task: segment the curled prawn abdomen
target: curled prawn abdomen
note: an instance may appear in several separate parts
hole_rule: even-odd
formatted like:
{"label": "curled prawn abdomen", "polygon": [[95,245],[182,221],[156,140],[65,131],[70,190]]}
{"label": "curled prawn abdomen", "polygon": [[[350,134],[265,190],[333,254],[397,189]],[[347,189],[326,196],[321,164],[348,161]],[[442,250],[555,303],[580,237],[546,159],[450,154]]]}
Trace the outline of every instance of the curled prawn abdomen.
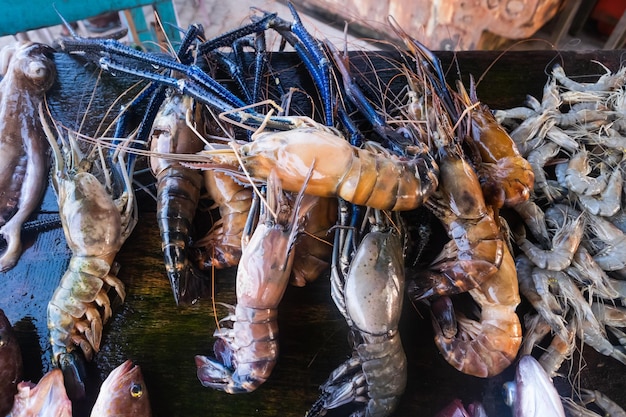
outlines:
{"label": "curled prawn abdomen", "polygon": [[457,152],[451,150],[442,157],[439,189],[427,203],[427,207],[438,217],[446,229],[451,240],[444,248],[438,258],[434,260],[428,270],[416,272],[417,277],[409,283],[409,291],[414,299],[420,299],[436,295],[449,295],[467,291],[478,286],[497,271],[502,260],[504,243],[492,209],[486,205],[477,175],[467,161]]}
{"label": "curled prawn abdomen", "polygon": [[471,296],[480,308],[480,320],[472,320],[457,312],[457,322],[458,330],[456,334],[450,337],[443,333],[435,316],[433,320],[436,334],[435,341],[444,358],[453,366],[464,373],[480,377],[490,377],[498,374],[511,364],[517,355],[522,342],[522,331],[520,321],[515,311],[520,301],[515,263],[506,246],[502,262],[498,272],[482,283],[480,287],[469,291]]}

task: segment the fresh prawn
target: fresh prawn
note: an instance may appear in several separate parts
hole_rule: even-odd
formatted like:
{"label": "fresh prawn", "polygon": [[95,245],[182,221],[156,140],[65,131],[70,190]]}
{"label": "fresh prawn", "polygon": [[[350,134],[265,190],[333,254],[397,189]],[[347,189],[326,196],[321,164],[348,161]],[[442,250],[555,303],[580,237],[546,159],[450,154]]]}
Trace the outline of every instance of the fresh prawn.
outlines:
{"label": "fresh prawn", "polygon": [[517,233],[516,242],[519,247],[532,262],[541,268],[553,271],[561,271],[570,265],[576,251],[582,239],[585,228],[585,217],[578,211],[568,206],[560,204],[556,204],[548,208],[545,213],[548,224],[557,228],[552,238],[550,249],[540,249],[526,238],[525,231],[522,227]]}
{"label": "fresh prawn", "polygon": [[531,166],[535,176],[534,188],[541,190],[550,203],[554,200],[553,193],[548,184],[546,173],[544,167],[557,156],[560,150],[560,146],[552,141],[548,141],[529,152],[527,159]]}
{"label": "fresh prawn", "polygon": [[[534,173],[528,162],[520,153],[514,141],[496,120],[487,106],[479,102],[476,93],[475,83],[471,80],[469,95],[461,81],[457,83],[459,94],[453,95],[450,91],[444,78],[438,58],[427,48],[418,41],[412,38],[391,19],[389,19],[392,28],[401,38],[413,54],[418,66],[418,71],[427,77],[433,90],[445,104],[444,106],[453,123],[465,122],[462,118],[465,110],[469,111],[469,117],[466,122],[471,126],[466,130],[471,133],[464,138],[479,155],[480,162],[477,166],[484,197],[488,204],[496,208],[515,205],[528,200],[534,181]],[[424,65],[425,61],[429,63],[429,69]],[[463,113],[456,107],[464,107]],[[444,110],[438,106],[433,106],[439,110]]]}
{"label": "fresh prawn", "polygon": [[510,136],[496,120],[488,107],[478,101],[475,84],[471,78],[470,91],[469,96],[462,83],[458,82],[459,89],[463,104],[467,107],[471,107],[470,115],[471,133],[464,139],[470,142],[474,148],[478,149],[480,157],[480,163],[477,167],[486,201],[490,205],[495,207],[508,206],[514,206],[528,200],[533,189],[535,176],[532,168],[528,161],[522,156],[513,140]]}
{"label": "fresh prawn", "polygon": [[[268,131],[254,132],[251,142],[243,144],[231,143],[242,164],[242,169],[255,179],[266,180],[271,171],[275,171],[281,180],[286,191],[297,192],[304,186],[309,167],[313,167],[311,176],[304,193],[324,197],[340,197],[352,203],[379,209],[410,210],[422,205],[438,187],[438,166],[427,152],[406,158],[393,155],[381,147],[370,144],[360,148],[351,145],[341,134],[306,117],[296,119],[303,125],[294,129],[276,132]],[[201,151],[200,156],[206,162],[189,162],[190,166],[202,169],[208,168],[221,169],[220,164],[233,165],[235,156],[233,150]]]}
{"label": "fresh prawn", "polygon": [[[572,356],[575,346],[576,331],[574,321],[567,322],[565,338],[556,333],[547,347],[541,349],[541,353],[538,360],[545,372],[551,377],[556,376],[564,361]],[[534,314],[525,316],[524,325],[525,332],[522,344],[520,348],[520,355],[530,355],[534,349],[544,337],[551,333],[551,327],[540,314]]]}
{"label": "fresh prawn", "polygon": [[153,174],[157,180],[157,220],[161,236],[165,267],[177,305],[180,298],[186,296],[193,273],[188,260],[188,246],[190,239],[190,230],[199,199],[202,182],[202,173],[182,166],[178,161],[164,157],[169,154],[186,154],[195,153],[203,149],[204,144],[187,124],[187,114],[192,111],[192,99],[170,91],[162,105],[152,125],[150,166]]}
{"label": "fresh prawn", "polygon": [[505,245],[493,211],[485,202],[477,175],[471,166],[464,158],[460,149],[453,145],[440,149],[440,183],[437,192],[427,201],[426,205],[442,223],[451,239],[438,258],[434,260],[428,270],[415,272],[416,277],[409,283],[409,290],[413,298],[420,299],[436,295],[448,295],[466,291],[470,289],[479,287],[481,283],[496,273],[502,261]]}
{"label": "fresh prawn", "polygon": [[607,185],[609,175],[609,171],[602,164],[600,168],[600,175],[597,177],[588,176],[592,171],[587,150],[583,148],[572,156],[569,160],[562,176],[557,174],[557,179],[561,185],[578,194],[587,195],[592,195],[599,194]]}
{"label": "fresh prawn", "polygon": [[558,282],[560,295],[566,300],[573,310],[573,315],[572,320],[576,322],[576,327],[577,335],[588,345],[603,355],[613,357],[622,363],[626,364],[626,352],[619,346],[614,346],[608,338],[603,324],[599,322],[594,313],[588,300],[586,300],[580,290],[569,276],[565,275],[566,279],[563,279]]}
{"label": "fresh prawn", "polygon": [[585,240],[584,244],[591,254],[594,261],[605,271],[614,271],[622,269],[626,267],[626,256],[624,256],[624,245],[626,242],[626,234],[606,219],[597,215],[590,214],[586,216],[588,225],[588,235],[589,239]]}
{"label": "fresh prawn", "polygon": [[293,244],[302,227],[302,220],[310,207],[310,197],[301,193],[292,206],[282,191],[277,173],[270,173],[268,180],[267,193],[268,208],[262,211],[254,233],[244,246],[238,268],[236,282],[237,306],[230,306],[230,314],[221,321],[233,322],[232,328],[217,329],[214,334],[217,338],[214,349],[217,359],[196,355],[197,375],[203,385],[233,394],[255,391],[270,375],[278,357],[278,339],[277,308],[288,284],[294,257]]}
{"label": "fresh prawn", "polygon": [[515,261],[518,277],[521,292],[545,321],[549,324],[552,331],[557,334],[563,337],[567,334],[566,323],[564,317],[564,310],[557,299],[550,287],[555,287],[558,281],[559,275],[565,273],[561,271],[551,271],[541,268],[536,267],[525,255],[521,254],[516,257]]}
{"label": "fresh prawn", "polygon": [[577,197],[578,201],[583,208],[592,214],[609,217],[616,214],[621,207],[621,198],[623,186],[623,177],[621,169],[618,168],[613,170],[606,186],[599,195],[590,195],[578,194]]}
{"label": "fresh prawn", "polygon": [[[438,319],[441,314],[449,314],[445,310],[441,313],[433,309],[433,322],[435,330],[435,341],[440,351],[448,362],[461,372],[478,377],[490,377],[498,374],[508,367],[515,359],[522,342],[522,332],[520,320],[515,310],[520,302],[519,288],[514,260],[508,249],[508,245],[504,245],[501,265],[495,274],[491,275],[476,288],[469,290],[470,295],[480,308],[479,319],[475,320],[456,312],[457,333],[449,337],[443,332]],[[437,305],[442,300],[436,300]]]}
{"label": "fresh prawn", "polygon": [[[122,152],[110,158],[121,167],[113,172],[112,178],[117,183],[106,186],[91,172],[97,170],[96,164],[82,156],[76,139],[71,135],[67,141],[59,131],[60,148],[44,113],[43,106],[40,104],[39,113],[42,124],[55,159],[52,183],[57,195],[60,216],[67,243],[72,252],[68,268],[48,304],[48,325],[52,347],[52,359],[54,364],[69,372],[78,372],[75,353],[77,345],[87,360],[91,360],[100,347],[103,325],[112,315],[108,292],[112,287],[123,302],[125,295],[124,284],[114,274],[113,262],[116,255],[136,224],[137,207],[130,176],[127,172]],[[107,191],[118,186],[123,190],[116,199]],[[73,375],[79,380],[74,382],[80,383],[81,375]],[[100,168],[107,171],[110,167],[104,166]],[[85,394],[78,391],[75,395]]]}
{"label": "fresh prawn", "polygon": [[404,271],[401,233],[396,227],[383,223],[384,215],[378,212],[371,217],[378,219],[362,239],[353,254],[350,239],[351,233],[337,233],[331,276],[332,286],[332,298],[350,327],[352,348],[352,356],[334,370],[320,389],[322,393],[306,415],[310,417],[323,416],[328,410],[352,403],[358,408],[353,414],[364,417],[389,416],[396,408],[405,389],[407,378],[407,362],[398,330],[404,290]]}

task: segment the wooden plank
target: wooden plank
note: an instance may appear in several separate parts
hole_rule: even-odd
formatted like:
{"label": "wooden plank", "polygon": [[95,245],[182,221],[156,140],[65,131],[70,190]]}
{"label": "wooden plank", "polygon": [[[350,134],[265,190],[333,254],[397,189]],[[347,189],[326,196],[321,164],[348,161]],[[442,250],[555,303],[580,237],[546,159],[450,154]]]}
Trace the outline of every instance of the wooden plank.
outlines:
{"label": "wooden plank", "polygon": [[[329,278],[324,277],[304,288],[289,287],[279,308],[280,358],[271,378],[254,393],[230,395],[202,387],[195,375],[194,354],[211,355],[216,318],[226,315],[222,306],[213,311],[213,302],[235,303],[234,270],[216,271],[213,282],[209,281],[203,297],[193,304],[176,307],[163,266],[160,240],[152,202],[138,190],[142,202],[138,225],[116,258],[121,267],[118,275],[126,285],[128,295],[124,304],[116,307],[113,318],[105,327],[101,350],[89,367],[89,398],[75,406],[75,417],[87,417],[101,380],[127,357],[143,367],[155,417],[244,416],[302,416],[318,396],[318,387],[335,367],[348,357],[347,326],[331,300]],[[46,307],[70,256],[61,229],[57,228],[38,234],[25,234],[25,251],[17,267],[0,275],[4,285],[0,295],[0,305],[17,328],[26,360],[26,378],[36,380],[51,367],[46,322]],[[481,379],[461,374],[447,364],[434,346],[431,322],[426,312],[405,301],[400,329],[409,364],[407,389],[401,400],[397,416],[432,416],[451,400],[458,397],[467,402],[479,399],[485,402],[489,415],[510,416],[500,394],[501,383],[512,378],[512,368],[495,378]],[[480,80],[478,96],[494,109],[523,105],[527,93],[540,98],[546,74],[555,62],[562,63],[567,74],[601,74],[605,71],[592,61],[599,61],[614,71],[619,68],[622,51],[565,52],[537,51],[500,54],[491,52],[438,53],[451,80],[455,79],[457,64],[465,80],[470,73]],[[110,104],[135,80],[103,74],[98,80],[98,70],[62,54],[56,54],[59,80],[49,95],[53,113],[66,124],[76,126],[86,112],[89,116],[84,128],[88,132],[101,131],[100,125],[111,122],[104,115]],[[587,348],[584,355],[588,366],[581,378],[582,386],[601,390],[626,407],[624,387],[626,376],[622,365]],[[392,81],[397,70],[391,69],[390,60],[397,59],[394,53],[351,52],[353,66],[368,75],[367,61],[373,62],[376,73],[390,89],[398,93],[403,86]],[[310,83],[301,62],[293,53],[272,54],[272,66],[284,79],[309,89]],[[39,216],[58,211],[54,195],[49,188]],[[85,106],[97,81],[99,86],[89,110]],[[568,394],[568,385],[561,380],[562,393]]]}

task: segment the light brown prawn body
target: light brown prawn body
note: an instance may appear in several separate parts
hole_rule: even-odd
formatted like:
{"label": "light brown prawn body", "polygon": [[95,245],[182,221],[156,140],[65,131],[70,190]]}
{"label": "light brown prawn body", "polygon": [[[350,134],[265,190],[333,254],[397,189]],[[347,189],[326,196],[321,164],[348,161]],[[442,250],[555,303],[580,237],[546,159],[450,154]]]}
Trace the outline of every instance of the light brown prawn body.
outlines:
{"label": "light brown prawn body", "polygon": [[[438,168],[434,162],[426,157],[419,157],[402,159],[390,154],[352,146],[343,137],[325,127],[317,124],[279,132],[263,132],[255,134],[252,142],[235,146],[240,155],[243,167],[252,177],[264,180],[269,176],[270,171],[274,170],[283,183],[285,191],[298,192],[304,187],[309,170],[313,167],[312,172],[305,189],[306,194],[324,197],[340,197],[355,204],[368,206],[373,208],[395,210],[411,210],[423,204],[437,187]],[[223,154],[212,154],[203,153],[210,162],[218,163],[223,162]]]}
{"label": "light brown prawn body", "polygon": [[186,115],[192,108],[191,98],[179,94],[171,93],[164,101],[154,121],[151,136],[151,149],[150,166],[153,174],[157,180],[157,220],[160,231],[166,271],[171,284],[175,299],[178,303],[179,296],[184,295],[191,272],[187,254],[191,226],[198,204],[202,182],[202,173],[183,166],[179,162],[162,156],[169,154],[193,154],[203,149],[204,144],[187,124]]}
{"label": "light brown prawn body", "polygon": [[446,360],[457,369],[464,373],[480,377],[490,377],[499,374],[515,360],[522,341],[522,331],[519,318],[515,311],[520,301],[518,280],[514,260],[505,244],[502,262],[497,272],[487,279],[477,288],[470,290],[469,294],[480,307],[480,319],[477,321],[457,315],[458,331],[453,337],[446,337],[438,328],[437,323],[434,319],[436,333],[435,342]]}
{"label": "light brown prawn body", "polygon": [[204,184],[210,199],[214,202],[213,206],[219,209],[220,219],[213,223],[212,227],[206,235],[194,243],[198,253],[197,258],[198,265],[201,269],[216,268],[226,268],[238,265],[241,256],[242,248],[241,239],[252,203],[253,195],[252,189],[243,185],[226,173],[214,170],[203,170]]}
{"label": "light brown prawn body", "polygon": [[333,248],[332,243],[334,236],[332,229],[336,224],[338,216],[338,203],[337,198],[315,197],[316,201],[303,219],[304,225],[304,232],[297,237],[294,249],[295,254],[290,283],[295,286],[300,287],[312,282],[329,269]]}
{"label": "light brown prawn body", "polygon": [[490,205],[497,207],[506,206],[513,206],[528,200],[534,184],[534,173],[528,161],[522,156],[513,140],[495,118],[487,106],[480,104],[471,113],[471,135],[467,139],[478,149],[482,161],[478,169],[481,174],[481,181],[485,196]]}
{"label": "light brown prawn body", "polygon": [[0,271],[8,270],[16,264],[21,254],[22,248],[20,236],[22,225],[37,207],[43,195],[46,185],[49,164],[48,159],[48,148],[37,112],[38,105],[42,102],[45,93],[53,84],[56,78],[56,67],[52,56],[53,50],[48,46],[27,41],[4,47],[2,53],[2,71],[3,77],[0,84],[0,172],[0,235],[6,242],[6,248],[0,257]]}
{"label": "light brown prawn body", "polygon": [[301,230],[303,217],[310,207],[309,196],[300,196],[292,206],[280,188],[280,181],[273,172],[268,180],[267,202],[276,215],[262,212],[257,226],[249,241],[244,245],[237,272],[236,284],[237,304],[223,321],[232,321],[232,328],[223,327],[215,331],[214,335],[218,338],[214,348],[217,359],[196,355],[197,375],[203,385],[230,393],[252,392],[268,379],[276,363],[279,349],[278,342],[277,308],[288,285],[294,258],[293,246],[297,235]]}
{"label": "light brown prawn body", "polygon": [[479,286],[484,281],[497,272],[502,260],[505,245],[502,239],[500,230],[495,220],[493,210],[487,206],[484,200],[477,175],[470,165],[456,149],[450,148],[441,152],[440,165],[440,186],[435,196],[428,201],[427,205],[442,222],[451,240],[437,260],[434,261],[429,270],[418,273],[419,277],[410,283],[410,292],[414,298],[419,299],[435,295],[448,295],[466,291]]}

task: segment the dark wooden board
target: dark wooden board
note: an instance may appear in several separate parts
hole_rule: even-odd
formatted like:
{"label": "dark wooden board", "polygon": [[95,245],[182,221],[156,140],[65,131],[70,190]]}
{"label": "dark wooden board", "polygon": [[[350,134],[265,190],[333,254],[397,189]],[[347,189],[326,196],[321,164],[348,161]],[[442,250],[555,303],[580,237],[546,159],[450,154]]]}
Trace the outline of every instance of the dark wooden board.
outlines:
{"label": "dark wooden board", "polygon": [[[324,277],[304,288],[289,287],[279,309],[281,355],[271,378],[255,392],[243,395],[229,395],[202,387],[196,377],[194,354],[211,355],[216,323],[211,297],[207,296],[190,305],[175,306],[164,270],[159,236],[153,205],[144,197],[138,225],[116,258],[121,266],[118,276],[126,284],[128,296],[124,304],[116,308],[113,318],[105,327],[101,350],[90,365],[89,399],[76,406],[75,416],[86,416],[100,382],[112,369],[128,358],[142,366],[156,416],[302,416],[317,397],[319,386],[333,369],[348,357],[347,326],[331,300],[328,277]],[[46,305],[68,263],[70,255],[61,228],[55,228],[38,234],[24,234],[24,252],[17,267],[1,275],[0,306],[18,330],[24,353],[27,379],[36,380],[51,367],[46,324]],[[438,53],[452,81],[456,76],[457,65],[465,79],[469,73],[480,79],[478,96],[493,108],[506,108],[523,105],[527,93],[540,98],[546,75],[555,62],[561,63],[568,74],[603,74],[603,69],[592,61],[597,60],[614,71],[620,66],[623,51],[558,52],[538,51],[505,53],[485,52]],[[456,396],[466,401],[483,400],[492,416],[509,414],[500,397],[501,384],[512,377],[512,368],[495,378],[482,379],[460,374],[442,359],[433,343],[430,320],[406,301],[400,329],[409,364],[409,382],[396,416],[431,416]],[[58,83],[49,94],[53,114],[70,125],[82,119],[96,79],[95,69],[60,53],[56,55],[59,71]],[[613,359],[598,356],[588,347],[585,354],[588,366],[582,376],[582,386],[602,390],[626,407],[624,367]],[[103,74],[88,115],[85,131],[94,130],[115,96],[134,81]],[[214,283],[215,302],[235,303],[233,269],[215,272]],[[307,75],[295,54],[272,54],[272,64],[306,86]],[[389,54],[382,59],[375,53],[353,52],[353,64],[360,69],[365,56],[381,69],[388,68]],[[37,216],[45,216],[58,210],[53,192],[49,189]],[[224,317],[225,308],[217,306],[217,317]]]}

